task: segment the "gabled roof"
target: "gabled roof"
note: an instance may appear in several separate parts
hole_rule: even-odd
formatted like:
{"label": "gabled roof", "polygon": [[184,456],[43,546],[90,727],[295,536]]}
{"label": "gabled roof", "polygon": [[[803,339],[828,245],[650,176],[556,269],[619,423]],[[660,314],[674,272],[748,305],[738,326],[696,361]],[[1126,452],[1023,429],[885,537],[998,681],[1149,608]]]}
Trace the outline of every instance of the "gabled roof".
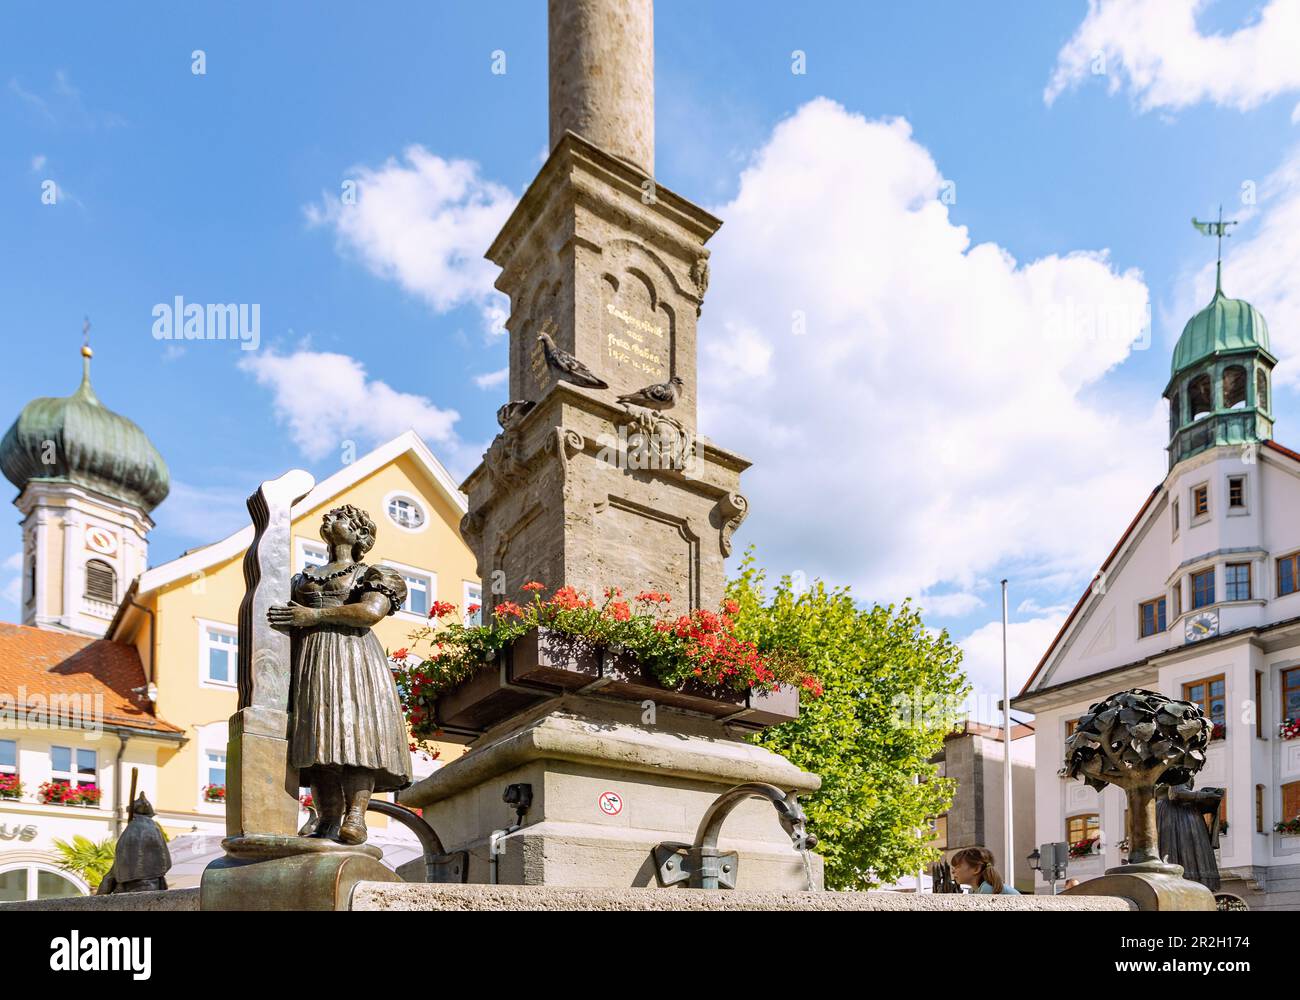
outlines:
{"label": "gabled roof", "polygon": [[[33,698],[40,698],[48,711],[51,697],[102,698],[103,724],[107,727],[139,730],[172,737],[184,731],[161,719],[150,710],[148,701],[133,691],[146,685],[146,675],[134,645],[44,628],[0,623],[0,689],[14,699],[13,709],[23,711],[33,706]],[[24,704],[18,706],[20,691]]]}
{"label": "gabled roof", "polygon": [[[1165,485],[1163,480],[1151,493],[1109,554],[1099,570],[1090,581],[1021,690],[1015,697],[1020,698],[1029,694],[1035,681],[1084,607],[1096,581],[1114,562],[1145,517]],[[1264,440],[1263,446],[1300,464],[1300,454],[1272,440]]]}
{"label": "gabled roof", "polygon": [[[411,456],[437,486],[446,500],[463,514],[467,511],[467,499],[459,490],[454,480],[417,433],[408,430],[342,468],[321,482],[293,507],[291,516],[295,517],[325,503],[376,471],[404,455]],[[148,570],[139,577],[131,597],[149,593],[177,580],[185,579],[237,556],[252,544],[253,528],[251,524],[213,544],[193,550],[173,560]],[[125,600],[108,631],[114,636],[124,617]]]}

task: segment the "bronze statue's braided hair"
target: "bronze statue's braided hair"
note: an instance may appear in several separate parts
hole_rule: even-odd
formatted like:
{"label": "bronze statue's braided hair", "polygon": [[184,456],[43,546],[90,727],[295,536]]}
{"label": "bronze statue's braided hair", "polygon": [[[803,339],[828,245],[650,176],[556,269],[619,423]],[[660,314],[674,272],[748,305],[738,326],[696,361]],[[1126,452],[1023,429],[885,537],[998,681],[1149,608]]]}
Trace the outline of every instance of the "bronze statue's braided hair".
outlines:
{"label": "bronze statue's braided hair", "polygon": [[981,881],[990,883],[994,894],[1001,894],[1005,884],[1002,876],[994,866],[994,857],[991,851],[981,845],[958,850],[950,859],[950,863],[961,862],[974,867],[979,871]]}
{"label": "bronze statue's braided hair", "polygon": [[340,514],[348,520],[356,531],[364,536],[353,546],[352,557],[355,562],[360,562],[365,553],[369,551],[375,543],[376,537],[376,524],[364,510],[351,504],[346,504],[330,510],[326,516],[333,514]]}

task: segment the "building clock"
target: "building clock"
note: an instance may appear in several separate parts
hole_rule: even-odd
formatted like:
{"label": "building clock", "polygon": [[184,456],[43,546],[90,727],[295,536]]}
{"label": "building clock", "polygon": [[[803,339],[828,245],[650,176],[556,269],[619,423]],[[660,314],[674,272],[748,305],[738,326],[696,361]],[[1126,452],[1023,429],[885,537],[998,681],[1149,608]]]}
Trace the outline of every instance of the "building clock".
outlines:
{"label": "building clock", "polygon": [[115,554],[117,549],[117,537],[110,531],[100,526],[91,526],[86,533],[86,547],[92,551],[104,555],[111,556]]}
{"label": "building clock", "polygon": [[1190,643],[1216,636],[1219,630],[1219,619],[1217,611],[1209,610],[1190,615],[1185,621],[1184,629],[1185,641]]}

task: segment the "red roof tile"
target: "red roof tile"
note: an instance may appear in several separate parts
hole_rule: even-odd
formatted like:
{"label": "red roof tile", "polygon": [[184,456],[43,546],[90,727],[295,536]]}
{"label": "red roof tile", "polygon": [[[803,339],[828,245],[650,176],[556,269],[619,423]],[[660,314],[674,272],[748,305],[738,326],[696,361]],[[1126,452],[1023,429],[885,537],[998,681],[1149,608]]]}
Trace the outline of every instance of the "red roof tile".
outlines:
{"label": "red roof tile", "polygon": [[146,677],[136,648],[132,645],[47,629],[0,623],[0,695],[17,702],[21,691],[29,706],[34,695],[48,700],[52,695],[102,697],[103,724],[164,733],[182,733],[181,729],[160,719],[149,710],[147,701],[131,690],[146,685]]}

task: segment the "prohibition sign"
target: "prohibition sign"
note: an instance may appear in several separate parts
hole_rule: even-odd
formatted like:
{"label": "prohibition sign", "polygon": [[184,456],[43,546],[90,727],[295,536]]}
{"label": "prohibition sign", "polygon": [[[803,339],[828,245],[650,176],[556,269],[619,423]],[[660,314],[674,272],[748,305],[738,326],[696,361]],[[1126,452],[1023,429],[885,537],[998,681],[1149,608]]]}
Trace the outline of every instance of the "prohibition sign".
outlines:
{"label": "prohibition sign", "polygon": [[623,802],[621,797],[618,793],[611,791],[606,791],[601,794],[599,798],[599,807],[604,814],[612,816],[619,814],[623,806]]}

